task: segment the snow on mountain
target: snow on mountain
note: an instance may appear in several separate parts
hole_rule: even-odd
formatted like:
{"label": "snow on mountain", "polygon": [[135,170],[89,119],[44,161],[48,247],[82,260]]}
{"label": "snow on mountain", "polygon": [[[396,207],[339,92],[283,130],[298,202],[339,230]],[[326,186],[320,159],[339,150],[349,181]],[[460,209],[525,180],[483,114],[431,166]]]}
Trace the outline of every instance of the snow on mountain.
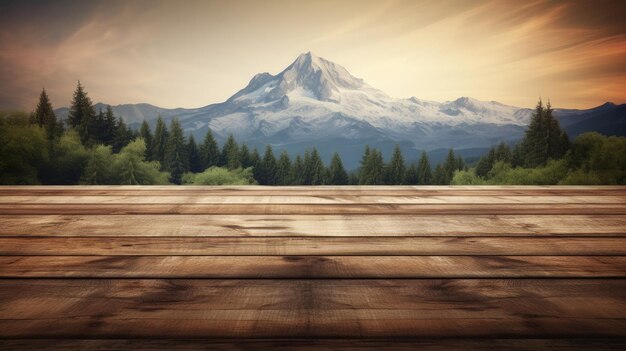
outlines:
{"label": "snow on mountain", "polygon": [[256,75],[247,86],[228,100],[226,104],[245,107],[258,118],[272,122],[279,128],[284,127],[292,117],[298,116],[310,121],[327,118],[330,114],[339,114],[369,123],[374,127],[386,129],[404,129],[415,124],[434,123],[448,125],[458,125],[464,123],[486,123],[523,125],[527,123],[528,112],[524,109],[516,115],[520,109],[495,102],[483,102],[469,98],[461,98],[452,102],[440,103],[420,100],[416,98],[406,99],[394,99],[353,76],[341,66],[309,53],[301,55],[288,67],[276,76],[266,73]]}
{"label": "snow on mountain", "polygon": [[[383,153],[389,153],[395,144],[399,144],[411,160],[418,150],[444,148],[467,149],[486,148],[501,141],[513,141],[521,137],[532,113],[531,109],[509,106],[493,101],[481,101],[467,97],[441,103],[414,98],[402,99],[393,98],[350,74],[344,67],[308,52],[297,57],[294,62],[278,74],[262,73],[255,75],[247,85],[224,102],[195,109],[164,109],[145,104],[113,106],[114,112],[122,116],[133,126],[145,119],[152,125],[159,114],[166,120],[177,117],[186,131],[201,139],[210,127],[218,140],[223,140],[232,134],[239,140],[253,146],[261,147],[269,143],[278,150],[285,149],[295,153],[314,146],[318,147],[326,160],[335,150],[341,153],[347,166],[355,168],[363,148],[366,144],[383,149]],[[562,115],[574,115],[573,111],[565,111]]]}
{"label": "snow on mountain", "polygon": [[[483,102],[468,98],[463,98],[450,102],[440,103],[413,98],[407,99],[395,99],[368,85],[362,80],[351,75],[344,67],[309,53],[301,54],[291,65],[277,75],[263,73],[255,75],[247,86],[223,103],[208,106],[193,114],[179,116],[183,125],[190,131],[209,128],[223,138],[230,134],[240,138],[283,144],[293,141],[313,141],[331,137],[345,139],[386,138],[397,141],[409,141],[419,147],[433,146],[431,138],[422,138],[425,142],[415,138],[426,135],[431,136],[442,128],[463,128],[467,124],[494,124],[500,126],[523,126],[528,122],[529,110],[504,105],[494,102]],[[439,144],[451,145],[450,141],[443,141]],[[495,134],[494,139],[502,136]]]}

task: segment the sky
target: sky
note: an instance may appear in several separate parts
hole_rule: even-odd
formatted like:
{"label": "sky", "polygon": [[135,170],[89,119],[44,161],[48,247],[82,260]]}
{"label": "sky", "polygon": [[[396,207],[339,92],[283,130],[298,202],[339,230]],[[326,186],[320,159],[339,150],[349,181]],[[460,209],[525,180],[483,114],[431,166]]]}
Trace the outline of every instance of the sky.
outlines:
{"label": "sky", "polygon": [[465,96],[523,107],[533,107],[539,97],[550,100],[554,106],[566,108],[589,108],[607,102],[626,103],[626,1],[473,0],[437,1],[334,0],[284,1],[269,0],[175,1],[62,1],[0,0],[0,109],[33,110],[41,89],[46,88],[55,108],[69,105],[76,82],[80,79],[93,101],[111,104],[146,103],[168,108],[180,107],[193,108],[223,101],[245,86],[254,75],[261,72],[276,74],[285,68],[300,54],[309,51],[345,67],[355,76],[393,97],[446,101]]}

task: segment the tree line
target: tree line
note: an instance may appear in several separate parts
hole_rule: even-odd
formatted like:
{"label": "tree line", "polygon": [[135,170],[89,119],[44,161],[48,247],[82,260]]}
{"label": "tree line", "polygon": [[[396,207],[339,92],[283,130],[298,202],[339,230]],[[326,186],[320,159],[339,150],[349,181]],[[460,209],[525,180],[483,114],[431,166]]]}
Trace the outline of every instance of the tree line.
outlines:
{"label": "tree line", "polygon": [[210,129],[198,144],[193,135],[185,136],[178,120],[174,118],[168,127],[160,116],[153,131],[145,120],[137,131],[130,129],[121,117],[115,117],[111,107],[97,111],[82,84],[78,81],[65,123],[58,120],[46,91],[42,89],[36,109],[28,118],[30,125],[26,125],[15,114],[1,118],[0,133],[24,137],[11,138],[16,142],[4,146],[0,152],[13,155],[0,163],[3,173],[1,183],[86,184],[161,184],[169,182],[176,184],[215,184],[222,182],[271,185],[422,184],[449,184],[455,172],[466,167],[463,159],[450,150],[446,161],[432,169],[427,154],[423,152],[418,163],[406,164],[400,148],[396,147],[389,161],[385,162],[380,150],[366,146],[358,171],[347,172],[339,153],[334,153],[329,164],[325,165],[316,147],[291,157],[285,150],[276,156],[271,145],[266,145],[263,155],[255,148],[250,149],[245,143],[239,144],[231,134],[220,148]]}
{"label": "tree line", "polygon": [[[137,131],[127,127],[122,117],[115,117],[110,106],[97,112],[80,81],[74,92],[67,120],[63,123],[57,119],[46,91],[41,92],[36,109],[28,116],[22,113],[0,113],[0,136],[4,142],[0,146],[0,184],[214,184],[311,185],[395,185],[402,184],[415,185],[537,183],[624,183],[624,156],[607,157],[597,153],[611,151],[621,155],[625,138],[609,138],[598,135],[584,135],[571,142],[554,117],[552,107],[539,102],[523,139],[513,149],[504,143],[492,148],[475,163],[468,164],[450,148],[445,161],[432,168],[427,153],[423,152],[417,162],[407,163],[398,145],[386,162],[380,150],[366,146],[357,170],[347,172],[339,153],[334,153],[328,166],[324,163],[317,149],[313,148],[293,157],[283,150],[277,157],[271,145],[266,145],[263,154],[229,136],[221,148],[209,128],[201,141],[197,143],[193,135],[185,136],[178,120],[173,118],[168,127],[160,116],[153,131],[145,120]],[[555,181],[554,175],[547,180],[536,174],[560,174]]]}
{"label": "tree line", "polygon": [[594,132],[582,133],[571,142],[566,132],[561,129],[550,103],[545,105],[539,100],[523,139],[512,148],[504,143],[490,149],[477,163],[474,167],[456,173],[450,183],[458,185],[465,184],[519,184],[523,185],[580,184],[626,184],[626,137],[604,136]]}
{"label": "tree line", "polygon": [[449,150],[446,161],[432,170],[427,154],[423,152],[419,162],[407,165],[399,146],[396,146],[392,155],[388,162],[384,161],[381,151],[366,146],[358,170],[351,172],[347,171],[339,154],[335,152],[332,156],[330,163],[326,165],[315,147],[292,158],[287,151],[282,151],[277,157],[271,145],[267,145],[262,155],[257,148],[250,149],[245,143],[239,144],[231,134],[221,148],[216,141],[211,130],[208,129],[202,141],[197,143],[192,135],[185,137],[178,121],[174,118],[168,127],[159,116],[154,133],[145,120],[142,124],[139,135],[147,144],[145,158],[150,161],[158,161],[162,166],[162,170],[169,172],[173,183],[180,184],[184,179],[186,173],[198,173],[213,167],[222,167],[232,171],[240,169],[249,169],[255,181],[263,185],[346,185],[351,184],[372,185],[427,184],[449,184],[453,177],[455,171],[465,169],[465,162],[461,156],[456,156],[453,150]]}

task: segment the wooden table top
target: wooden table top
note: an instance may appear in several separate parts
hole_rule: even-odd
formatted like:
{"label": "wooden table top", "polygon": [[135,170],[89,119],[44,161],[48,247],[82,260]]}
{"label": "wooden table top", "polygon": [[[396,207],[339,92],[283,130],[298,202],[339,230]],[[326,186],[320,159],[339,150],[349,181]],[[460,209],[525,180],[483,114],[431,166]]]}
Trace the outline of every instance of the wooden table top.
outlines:
{"label": "wooden table top", "polygon": [[125,350],[213,349],[226,350],[368,350],[373,349],[420,350],[555,350],[626,349],[626,187],[530,186],[454,187],[440,186],[206,187],[158,186],[0,186],[0,350]]}

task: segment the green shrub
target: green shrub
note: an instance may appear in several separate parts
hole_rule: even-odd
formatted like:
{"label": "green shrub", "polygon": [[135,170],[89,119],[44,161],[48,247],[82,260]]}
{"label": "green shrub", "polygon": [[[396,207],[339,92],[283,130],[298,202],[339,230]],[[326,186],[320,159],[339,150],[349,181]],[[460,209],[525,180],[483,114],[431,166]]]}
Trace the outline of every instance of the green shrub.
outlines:
{"label": "green shrub", "polygon": [[601,178],[596,172],[592,171],[586,171],[582,169],[578,169],[573,171],[568,174],[566,178],[559,182],[559,184],[566,185],[600,185],[604,183]]}
{"label": "green shrub", "polygon": [[619,137],[613,136],[607,137],[595,132],[590,132],[579,135],[575,140],[572,148],[565,158],[571,168],[577,170],[564,180],[564,184],[626,184],[626,137]]}
{"label": "green shrub", "polygon": [[44,170],[41,177],[43,182],[47,184],[77,184],[81,177],[87,164],[89,157],[89,150],[81,143],[79,133],[74,130],[68,130],[58,139],[53,142],[50,148],[50,155],[49,162],[44,165]]}
{"label": "green shrub", "polygon": [[119,154],[112,154],[112,150],[111,146],[107,146],[99,145],[90,150],[87,165],[81,179],[81,184],[112,184],[135,185],[147,185],[168,184],[169,172],[161,172],[159,162],[151,162],[145,161],[145,152],[146,148],[145,143],[142,138],[138,138],[122,148]]}
{"label": "green shrub", "polygon": [[480,177],[475,174],[475,169],[456,171],[452,180],[450,184],[453,185],[483,185],[487,184],[487,181]]}
{"label": "green shrub", "polygon": [[0,184],[39,184],[39,179],[38,168],[45,162],[48,157],[47,146],[47,137],[44,129],[38,126],[29,124],[29,117],[27,114],[18,112],[0,112]]}
{"label": "green shrub", "polygon": [[503,162],[496,162],[489,174],[489,184],[500,185],[552,185],[557,184],[567,175],[568,169],[565,160],[550,160],[545,166],[534,168],[521,168],[523,167],[512,168],[510,164]]}
{"label": "green shrub", "polygon": [[116,182],[115,175],[112,167],[115,162],[115,158],[112,152],[111,146],[97,145],[90,150],[89,158],[81,179],[81,184],[95,185],[102,184],[115,184]]}
{"label": "green shrub", "polygon": [[207,168],[203,173],[187,173],[183,175],[183,184],[200,185],[246,185],[257,184],[253,177],[253,167],[243,168],[238,168],[231,170],[221,167],[214,167]]}
{"label": "green shrub", "polygon": [[113,167],[113,173],[116,178],[115,184],[142,185],[148,185],[169,184],[169,173],[159,171],[160,165],[158,161],[150,162],[145,161],[145,154],[146,146],[143,138],[138,138],[131,142],[126,147],[122,148],[120,153],[116,155]]}

